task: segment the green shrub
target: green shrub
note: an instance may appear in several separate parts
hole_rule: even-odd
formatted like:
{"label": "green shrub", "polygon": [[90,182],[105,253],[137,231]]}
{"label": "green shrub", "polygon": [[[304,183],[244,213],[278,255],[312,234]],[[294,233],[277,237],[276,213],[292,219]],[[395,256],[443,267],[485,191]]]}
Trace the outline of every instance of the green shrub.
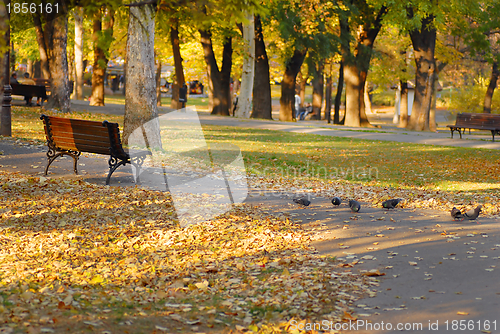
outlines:
{"label": "green shrub", "polygon": [[377,106],[394,106],[395,100],[395,91],[391,90],[387,91],[384,91],[376,93],[371,94],[372,105]]}
{"label": "green shrub", "polygon": [[[479,113],[483,113],[484,101],[487,88],[486,84],[477,84],[473,86],[467,86],[457,89],[452,93],[448,106],[450,112],[455,113],[464,112]],[[500,113],[500,93],[496,90],[494,91],[492,105],[492,113]]]}

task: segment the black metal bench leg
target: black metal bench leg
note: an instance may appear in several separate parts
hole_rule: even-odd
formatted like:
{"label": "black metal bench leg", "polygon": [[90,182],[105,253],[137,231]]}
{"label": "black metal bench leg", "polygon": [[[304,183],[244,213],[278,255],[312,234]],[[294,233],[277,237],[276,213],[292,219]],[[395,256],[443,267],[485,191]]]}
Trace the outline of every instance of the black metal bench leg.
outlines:
{"label": "black metal bench leg", "polygon": [[461,129],[457,129],[458,133],[459,131],[460,139],[462,139],[462,133]]}
{"label": "black metal bench leg", "polygon": [[111,156],[109,160],[108,161],[110,171],[109,172],[106,181],[106,185],[109,185],[111,176],[113,173],[119,166],[124,165],[127,163],[112,156]]}
{"label": "black metal bench leg", "polygon": [[49,149],[47,153],[48,163],[43,174],[47,176],[49,167],[54,160],[59,156],[68,155],[72,157],[74,161],[73,165],[75,174],[78,175],[77,168],[77,164],[80,154],[80,152],[71,153],[69,152],[56,152],[54,149],[50,148]]}
{"label": "black metal bench leg", "polygon": [[77,165],[79,157],[81,153],[82,152],[76,152],[78,153],[74,155],[70,155],[73,157],[74,161],[74,171],[77,176],[78,174],[77,169]]}
{"label": "black metal bench leg", "polygon": [[494,138],[495,140],[495,135],[496,131],[495,130],[491,130],[492,135],[492,139],[493,143],[495,141]]}

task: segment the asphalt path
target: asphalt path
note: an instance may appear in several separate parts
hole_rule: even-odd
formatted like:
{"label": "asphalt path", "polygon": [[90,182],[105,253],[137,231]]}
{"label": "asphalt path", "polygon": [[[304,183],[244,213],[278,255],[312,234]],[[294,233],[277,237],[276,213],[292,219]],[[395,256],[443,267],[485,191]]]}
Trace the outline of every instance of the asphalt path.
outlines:
{"label": "asphalt path", "polygon": [[[403,330],[414,333],[500,333],[500,224],[500,220],[480,217],[475,221],[453,221],[447,212],[419,209],[404,209],[386,210],[361,203],[362,208],[359,213],[353,214],[345,203],[338,207],[333,207],[328,198],[312,198],[310,207],[301,207],[292,202],[292,194],[254,193],[246,202],[274,211],[289,213],[306,228],[316,231],[313,243],[320,255],[336,256],[342,263],[340,270],[366,274],[375,274],[372,289],[377,296],[356,301],[357,313],[352,321],[344,323],[345,332],[360,333],[395,333]],[[330,324],[326,321],[326,329],[339,329],[342,324]]]}

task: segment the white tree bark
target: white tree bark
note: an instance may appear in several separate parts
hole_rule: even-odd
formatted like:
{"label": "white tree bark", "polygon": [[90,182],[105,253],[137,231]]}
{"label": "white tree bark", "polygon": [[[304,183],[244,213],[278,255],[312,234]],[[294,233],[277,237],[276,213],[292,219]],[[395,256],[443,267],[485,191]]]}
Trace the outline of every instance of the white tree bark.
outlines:
{"label": "white tree bark", "polygon": [[252,12],[246,12],[246,22],[243,22],[244,55],[242,77],[240,89],[240,94],[238,98],[238,104],[235,113],[235,117],[249,118],[252,110],[252,95],[254,79],[255,55],[255,37],[254,16]]}
{"label": "white tree bark", "polygon": [[128,32],[126,51],[126,58],[127,64],[126,68],[125,83],[126,88],[125,99],[124,133],[123,131],[124,142],[128,144],[128,138],[133,131],[147,123],[147,129],[143,127],[143,132],[145,136],[146,144],[149,148],[161,149],[161,142],[158,115],[156,90],[155,69],[154,54],[155,10],[154,6],[150,4],[144,4],[146,5],[130,6]]}
{"label": "white tree bark", "polygon": [[83,33],[84,35],[83,26],[83,7],[76,7],[74,11],[75,25],[75,74],[76,80],[74,87],[74,95],[77,100],[83,100],[83,84],[84,82],[83,77],[84,73],[83,62]]}

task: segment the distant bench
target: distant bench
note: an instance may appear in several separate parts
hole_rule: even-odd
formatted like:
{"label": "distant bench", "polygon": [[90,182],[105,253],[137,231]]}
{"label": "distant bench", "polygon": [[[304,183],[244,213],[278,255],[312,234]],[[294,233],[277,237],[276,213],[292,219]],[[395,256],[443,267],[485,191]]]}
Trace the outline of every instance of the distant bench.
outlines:
{"label": "distant bench", "polygon": [[121,144],[119,127],[117,123],[111,123],[107,121],[102,122],[63,118],[44,115],[42,114],[40,118],[44,122],[44,126],[47,140],[48,150],[47,155],[48,163],[45,169],[45,175],[47,175],[50,164],[58,157],[64,155],[70,155],[74,160],[74,171],[77,175],[77,162],[81,152],[109,155],[109,172],[106,181],[106,185],[109,185],[112,173],[121,165],[131,164],[136,170],[137,182],[140,169],[147,155],[151,155],[151,151],[125,151]]}
{"label": "distant bench", "polygon": [[469,135],[470,133],[470,129],[484,130],[491,131],[492,135],[492,140],[493,142],[496,134],[500,134],[500,114],[476,113],[458,113],[457,116],[455,125],[447,125],[450,129],[452,139],[454,131],[458,131],[462,140],[462,133],[466,130],[464,129],[469,129]]}
{"label": "distant bench", "polygon": [[42,98],[42,104],[44,100],[47,100],[47,94],[46,87],[42,85],[35,85],[15,84],[11,84],[12,90],[12,95],[19,95],[27,97],[29,97],[29,101],[31,101],[31,98],[33,97]]}
{"label": "distant bench", "polygon": [[[45,87],[47,94],[50,94],[51,92],[51,80],[47,79],[39,78],[35,78],[33,79],[36,83],[36,85],[41,86],[45,86]],[[69,83],[69,91],[72,92],[74,88],[74,81],[70,80]]]}

